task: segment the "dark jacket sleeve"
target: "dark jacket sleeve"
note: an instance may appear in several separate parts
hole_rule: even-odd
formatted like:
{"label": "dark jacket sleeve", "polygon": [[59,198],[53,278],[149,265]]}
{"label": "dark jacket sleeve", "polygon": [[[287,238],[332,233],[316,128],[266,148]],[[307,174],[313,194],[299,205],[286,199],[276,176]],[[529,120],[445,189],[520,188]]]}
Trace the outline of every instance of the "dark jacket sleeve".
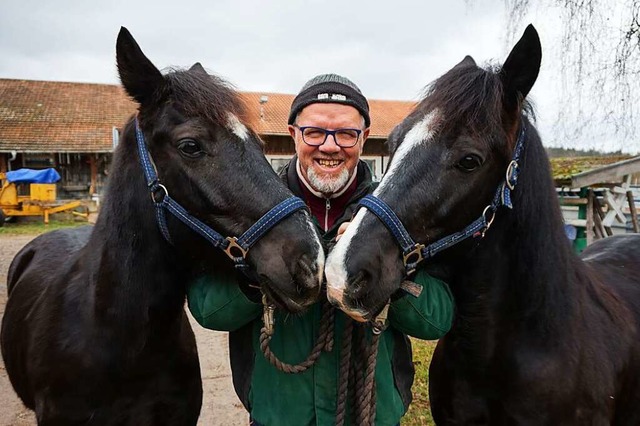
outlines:
{"label": "dark jacket sleeve", "polygon": [[389,317],[390,325],[400,331],[413,337],[427,340],[438,339],[446,334],[451,327],[454,313],[454,304],[452,295],[447,284],[440,280],[435,278],[420,269],[413,280],[423,287],[419,296],[406,295],[392,302],[390,306]]}
{"label": "dark jacket sleeve", "polygon": [[188,306],[192,315],[200,325],[206,328],[223,331],[233,331],[243,326],[258,317],[262,312],[262,305],[249,300],[245,294],[240,288],[238,278],[235,273],[226,271],[217,271],[199,277],[189,285],[187,290]]}

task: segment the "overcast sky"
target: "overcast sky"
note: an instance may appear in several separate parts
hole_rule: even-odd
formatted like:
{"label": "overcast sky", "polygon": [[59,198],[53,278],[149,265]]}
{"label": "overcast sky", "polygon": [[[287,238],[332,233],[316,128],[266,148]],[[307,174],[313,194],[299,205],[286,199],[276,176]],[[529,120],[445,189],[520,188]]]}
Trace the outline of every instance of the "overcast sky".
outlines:
{"label": "overcast sky", "polygon": [[[188,66],[199,60],[207,70],[227,79],[242,91],[296,93],[308,79],[319,73],[332,72],[344,75],[356,82],[367,97],[374,99],[416,100],[425,86],[469,54],[480,64],[502,62],[516,40],[509,39],[505,31],[507,21],[503,0],[407,1],[403,0],[335,1],[331,0],[303,1],[212,0],[152,1],[117,0],[101,2],[81,0],[5,0],[0,15],[0,78],[50,80],[118,84],[115,62],[115,42],[120,26],[127,27],[150,59],[160,68],[171,66]],[[526,18],[518,32],[517,38],[531,21],[539,31],[543,47],[543,61],[540,77],[530,96],[537,107],[539,128],[546,146],[571,146],[588,149],[595,147],[615,150],[623,147],[615,140],[606,142],[586,140],[576,146],[554,138],[553,125],[557,109],[558,82],[551,58],[558,46],[559,20],[547,13]]]}

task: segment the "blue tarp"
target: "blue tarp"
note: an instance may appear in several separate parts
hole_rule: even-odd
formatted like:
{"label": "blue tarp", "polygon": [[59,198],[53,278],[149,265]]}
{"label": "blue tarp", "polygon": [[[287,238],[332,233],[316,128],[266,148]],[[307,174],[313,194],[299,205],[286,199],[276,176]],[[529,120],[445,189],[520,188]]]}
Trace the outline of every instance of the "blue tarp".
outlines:
{"label": "blue tarp", "polygon": [[51,168],[40,170],[34,170],[24,168],[26,169],[21,169],[7,172],[6,175],[8,181],[14,183],[55,183],[60,180],[60,176],[55,169]]}

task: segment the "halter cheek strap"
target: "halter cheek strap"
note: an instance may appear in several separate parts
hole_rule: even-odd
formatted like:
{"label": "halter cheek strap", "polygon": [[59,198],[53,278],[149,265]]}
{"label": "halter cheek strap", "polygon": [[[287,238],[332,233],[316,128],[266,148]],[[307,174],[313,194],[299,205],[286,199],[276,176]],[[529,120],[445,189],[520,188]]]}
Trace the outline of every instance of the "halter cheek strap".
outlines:
{"label": "halter cheek strap", "polygon": [[523,120],[512,158],[507,168],[504,181],[497,188],[492,202],[484,208],[481,216],[462,230],[444,237],[429,245],[420,244],[414,241],[394,211],[382,200],[371,194],[364,197],[359,201],[359,207],[365,207],[377,216],[393,235],[402,251],[403,260],[406,275],[413,273],[416,269],[419,263],[434,256],[439,252],[448,248],[470,237],[483,237],[492,224],[497,210],[501,205],[511,209],[513,208],[511,193],[516,186],[519,174],[519,161],[523,149],[526,127]]}
{"label": "halter cheek strap", "polygon": [[149,191],[155,207],[157,221],[160,230],[165,239],[172,244],[171,238],[167,224],[165,211],[168,211],[190,228],[202,236],[215,247],[221,249],[233,260],[236,267],[242,269],[247,268],[246,257],[249,250],[256,242],[278,223],[295,212],[307,207],[299,197],[289,197],[275,206],[265,214],[239,237],[224,237],[204,223],[187,212],[181,205],[171,198],[167,189],[160,181],[146,145],[137,117],[135,123],[136,138],[140,162],[142,166]]}

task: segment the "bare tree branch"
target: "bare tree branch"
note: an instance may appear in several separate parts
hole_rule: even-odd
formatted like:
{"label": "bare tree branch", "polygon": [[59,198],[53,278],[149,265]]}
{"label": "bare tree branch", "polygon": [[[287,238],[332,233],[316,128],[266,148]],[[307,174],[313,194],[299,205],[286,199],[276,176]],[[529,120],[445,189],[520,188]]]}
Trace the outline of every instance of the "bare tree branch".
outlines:
{"label": "bare tree branch", "polygon": [[543,0],[534,3],[529,0],[504,0],[507,12],[507,33],[510,40],[515,39],[529,13],[559,13],[562,24],[561,47],[559,57],[552,59],[560,62],[562,89],[558,100],[559,110],[554,127],[556,137],[570,145],[581,143],[595,145],[607,140],[617,140],[620,146],[609,147],[628,150],[631,143],[633,150],[640,151],[640,123],[636,123],[635,117],[640,101],[640,0]]}

